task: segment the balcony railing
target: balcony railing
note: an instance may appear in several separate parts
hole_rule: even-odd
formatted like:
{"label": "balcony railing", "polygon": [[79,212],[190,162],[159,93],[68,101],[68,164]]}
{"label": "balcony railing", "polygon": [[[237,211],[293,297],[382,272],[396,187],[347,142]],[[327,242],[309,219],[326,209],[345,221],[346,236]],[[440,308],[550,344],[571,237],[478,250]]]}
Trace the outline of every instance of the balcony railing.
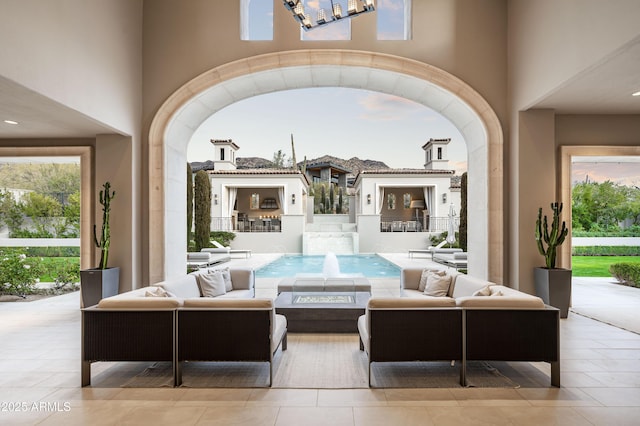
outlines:
{"label": "balcony railing", "polygon": [[[429,217],[419,221],[415,220],[406,220],[396,217],[382,217],[380,224],[380,232],[442,232],[448,230],[450,218],[446,216],[444,217]],[[459,224],[459,218],[454,216],[454,229],[458,230]]]}
{"label": "balcony railing", "polygon": [[211,229],[214,231],[241,232],[281,232],[282,230],[281,220],[278,218],[249,218],[235,222],[235,227],[232,218],[226,217],[212,217]]}

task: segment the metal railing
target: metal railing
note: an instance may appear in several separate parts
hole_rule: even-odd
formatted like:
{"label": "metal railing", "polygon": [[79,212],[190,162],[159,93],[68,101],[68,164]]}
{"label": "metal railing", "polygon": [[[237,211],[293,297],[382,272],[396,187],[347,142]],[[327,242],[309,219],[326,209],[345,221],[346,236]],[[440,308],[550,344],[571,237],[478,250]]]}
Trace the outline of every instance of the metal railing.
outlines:
{"label": "metal railing", "polygon": [[[442,232],[448,230],[450,218],[448,216],[442,217],[428,217],[423,220],[408,220],[397,217],[390,217],[386,216],[381,218],[380,225],[380,232]],[[459,218],[454,216],[454,229],[458,230],[459,224]]]}
{"label": "metal railing", "polygon": [[277,218],[250,218],[234,222],[230,217],[211,217],[211,229],[214,231],[241,232],[282,232],[282,227],[281,220]]}

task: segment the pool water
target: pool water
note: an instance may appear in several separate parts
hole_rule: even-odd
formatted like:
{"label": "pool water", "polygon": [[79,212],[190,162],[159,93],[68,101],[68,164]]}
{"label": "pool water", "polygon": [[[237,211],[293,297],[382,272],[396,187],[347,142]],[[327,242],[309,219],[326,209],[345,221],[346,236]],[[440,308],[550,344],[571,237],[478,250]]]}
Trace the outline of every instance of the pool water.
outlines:
{"label": "pool water", "polygon": [[[341,273],[351,274],[358,273],[370,278],[396,278],[400,276],[400,268],[380,256],[373,254],[366,255],[339,255],[337,256]],[[299,273],[322,273],[325,256],[323,255],[314,256],[292,255],[286,255],[261,268],[256,271],[256,277],[265,278],[292,277]]]}

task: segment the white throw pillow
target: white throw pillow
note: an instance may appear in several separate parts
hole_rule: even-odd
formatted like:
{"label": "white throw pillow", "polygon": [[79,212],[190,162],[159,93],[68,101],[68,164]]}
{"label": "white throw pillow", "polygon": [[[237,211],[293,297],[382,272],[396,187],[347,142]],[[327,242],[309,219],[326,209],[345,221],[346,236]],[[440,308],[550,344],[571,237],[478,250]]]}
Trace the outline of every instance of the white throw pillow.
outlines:
{"label": "white throw pillow", "polygon": [[203,297],[215,297],[226,294],[226,288],[222,272],[220,271],[215,271],[210,273],[204,274],[200,274],[198,277],[198,282]]}
{"label": "white throw pillow", "polygon": [[452,277],[443,272],[442,274],[435,271],[430,271],[432,272],[427,273],[427,278],[425,288],[423,294],[428,296],[439,297],[446,297],[452,280]]}
{"label": "white throw pillow", "polygon": [[433,273],[438,275],[440,276],[444,276],[446,275],[446,271],[442,270],[432,269],[424,269],[422,272],[419,284],[418,290],[422,292],[424,292],[426,286],[427,280],[429,273]]}
{"label": "white throw pillow", "polygon": [[145,297],[170,297],[170,295],[167,291],[160,287],[153,287],[148,289],[145,293]]}
{"label": "white throw pillow", "polygon": [[233,287],[231,279],[230,270],[227,266],[226,268],[220,269],[209,269],[208,268],[207,273],[220,272],[222,272],[224,281],[225,281],[225,286],[226,292],[229,292],[233,290]]}
{"label": "white throw pillow", "polygon": [[488,285],[478,290],[471,295],[473,296],[491,296],[491,290],[489,285]]}
{"label": "white throw pillow", "polygon": [[502,291],[499,290],[491,294],[491,296],[503,296],[503,295]]}

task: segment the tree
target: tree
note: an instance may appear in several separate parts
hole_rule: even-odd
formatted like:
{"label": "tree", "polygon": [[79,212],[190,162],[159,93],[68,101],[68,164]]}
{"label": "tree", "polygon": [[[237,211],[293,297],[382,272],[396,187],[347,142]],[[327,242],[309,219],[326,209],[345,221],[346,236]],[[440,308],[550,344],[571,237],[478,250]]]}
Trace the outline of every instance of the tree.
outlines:
{"label": "tree", "polygon": [[78,190],[71,194],[67,199],[67,203],[63,209],[64,222],[63,222],[60,230],[56,232],[56,236],[60,237],[77,238],[80,234],[80,210],[81,202],[80,191]]}
{"label": "tree", "polygon": [[31,218],[35,226],[38,236],[43,237],[49,237],[53,236],[48,227],[53,224],[53,219],[62,216],[62,206],[56,199],[50,196],[35,192],[30,192],[25,196],[25,200],[22,208],[25,215]]}
{"label": "tree", "polygon": [[279,150],[273,154],[272,163],[273,167],[276,168],[285,168],[288,162],[288,161],[285,154],[284,154],[282,150]]}
{"label": "tree", "polygon": [[195,224],[195,232],[194,239],[196,252],[209,246],[210,242],[211,212],[211,187],[208,172],[201,170],[195,174],[194,187],[194,202]]}
{"label": "tree", "polygon": [[460,213],[459,236],[459,244],[463,251],[467,252],[467,188],[468,184],[467,179],[468,179],[467,172],[464,172],[461,177],[461,206]]}
{"label": "tree", "polygon": [[6,225],[9,229],[11,237],[19,231],[24,221],[24,216],[22,212],[21,205],[14,200],[13,195],[9,192],[0,191],[0,226]]}
{"label": "tree", "polygon": [[189,163],[187,163],[187,173],[186,177],[187,181],[187,225],[187,250],[190,244],[193,222],[193,204],[194,200],[193,187],[193,174],[192,169]]}
{"label": "tree", "polygon": [[575,185],[572,191],[572,229],[583,229],[587,231],[591,230],[616,228],[619,222],[634,216],[634,199],[630,188],[608,181],[602,183],[584,182]]}

